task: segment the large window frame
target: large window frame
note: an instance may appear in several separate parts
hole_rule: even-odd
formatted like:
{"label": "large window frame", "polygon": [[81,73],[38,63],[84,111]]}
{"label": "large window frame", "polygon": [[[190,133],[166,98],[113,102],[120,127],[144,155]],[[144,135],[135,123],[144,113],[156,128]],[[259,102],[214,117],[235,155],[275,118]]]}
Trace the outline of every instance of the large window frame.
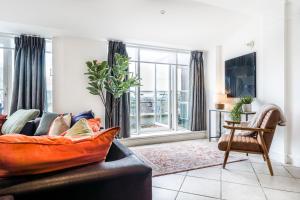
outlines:
{"label": "large window frame", "polygon": [[[178,75],[177,73],[179,68],[184,68],[189,70],[189,64],[180,64],[178,61],[178,54],[183,53],[190,54],[190,51],[186,50],[173,49],[157,47],[148,46],[131,44],[127,44],[127,48],[137,48],[137,54],[136,59],[131,59],[130,62],[135,64],[135,71],[137,76],[140,77],[141,75],[141,64],[153,64],[155,69],[155,76],[156,76],[156,66],[159,65],[169,65],[169,83],[168,106],[169,106],[168,113],[168,128],[167,132],[176,132],[183,129],[179,128],[177,118],[178,120]],[[141,60],[141,50],[145,49],[148,50],[160,51],[164,51],[174,53],[176,56],[176,61],[171,63],[165,62],[157,62],[145,61]],[[142,88],[138,87],[134,90],[136,99],[135,101],[136,107],[136,132],[130,132],[134,135],[139,135],[145,133],[153,131],[160,131],[155,128],[144,131],[141,130],[141,89]],[[155,92],[157,92],[156,85],[157,85],[156,81],[156,77],[155,78]],[[158,95],[154,94],[155,98]],[[156,98],[154,102],[157,102]],[[155,108],[156,110],[156,105]]]}

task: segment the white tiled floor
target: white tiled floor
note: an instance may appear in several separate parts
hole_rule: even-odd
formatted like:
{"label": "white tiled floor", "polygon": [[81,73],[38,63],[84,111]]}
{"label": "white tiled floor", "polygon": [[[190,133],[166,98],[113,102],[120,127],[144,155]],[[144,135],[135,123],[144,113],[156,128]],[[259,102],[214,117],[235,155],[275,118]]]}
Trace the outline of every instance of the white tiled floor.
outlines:
{"label": "white tiled floor", "polygon": [[222,169],[221,166],[207,168],[169,175],[157,177],[153,177],[153,200],[213,200],[215,199],[238,200],[300,200],[300,167],[285,166],[277,162],[272,163],[275,176],[270,176],[266,163],[263,162],[261,156],[249,155],[249,159],[245,161],[227,164],[226,169]]}

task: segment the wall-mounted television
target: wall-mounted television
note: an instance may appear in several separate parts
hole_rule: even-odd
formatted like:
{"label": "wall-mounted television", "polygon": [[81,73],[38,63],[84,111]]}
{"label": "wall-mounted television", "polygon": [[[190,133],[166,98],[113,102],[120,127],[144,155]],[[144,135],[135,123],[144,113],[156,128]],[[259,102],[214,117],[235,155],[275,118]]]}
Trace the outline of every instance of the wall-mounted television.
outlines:
{"label": "wall-mounted television", "polygon": [[225,88],[227,96],[228,97],[238,97],[249,96],[256,97],[256,52],[252,53],[241,56],[228,60],[225,61]]}

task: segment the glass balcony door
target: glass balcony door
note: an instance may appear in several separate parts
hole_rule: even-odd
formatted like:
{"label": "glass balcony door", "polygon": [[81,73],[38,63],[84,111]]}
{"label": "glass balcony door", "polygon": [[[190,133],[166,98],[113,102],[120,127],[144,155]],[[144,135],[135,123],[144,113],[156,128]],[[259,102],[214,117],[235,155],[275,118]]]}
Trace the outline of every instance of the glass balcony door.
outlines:
{"label": "glass balcony door", "polygon": [[130,72],[141,78],[141,86],[136,88],[131,88],[130,93],[130,125],[132,135],[138,134],[158,132],[161,131],[175,131],[189,128],[188,127],[188,109],[189,87],[189,53],[179,53],[172,51],[155,50],[136,47],[129,47],[127,50],[128,54],[131,59],[129,69]]}
{"label": "glass balcony door", "polygon": [[140,114],[139,118],[140,124],[140,132],[159,131],[166,130],[170,129],[170,87],[170,65],[159,64],[151,63],[140,63],[140,71],[141,85],[139,93],[140,99]]}

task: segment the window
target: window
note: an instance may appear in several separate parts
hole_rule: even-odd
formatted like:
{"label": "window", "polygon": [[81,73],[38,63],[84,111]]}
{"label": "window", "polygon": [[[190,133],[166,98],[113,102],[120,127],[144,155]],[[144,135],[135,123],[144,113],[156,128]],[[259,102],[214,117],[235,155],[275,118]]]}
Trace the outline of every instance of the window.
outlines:
{"label": "window", "polygon": [[[0,114],[9,112],[9,108],[12,91],[14,60],[14,39],[12,36],[8,36],[0,36]],[[52,111],[52,40],[46,40],[46,56],[45,54],[46,70],[47,97],[46,108],[47,111]]]}
{"label": "window", "polygon": [[128,54],[131,59],[130,62],[129,71],[141,78],[141,87],[130,89],[130,112],[131,134],[138,134],[151,131],[176,131],[180,129],[187,129],[188,123],[188,108],[189,86],[189,67],[190,53],[187,51],[179,51],[131,46],[127,46],[127,50]]}
{"label": "window", "polygon": [[46,79],[47,96],[46,109],[48,111],[52,111],[53,109],[53,104],[52,87],[52,51],[52,40],[46,40],[46,50],[45,57]]}

